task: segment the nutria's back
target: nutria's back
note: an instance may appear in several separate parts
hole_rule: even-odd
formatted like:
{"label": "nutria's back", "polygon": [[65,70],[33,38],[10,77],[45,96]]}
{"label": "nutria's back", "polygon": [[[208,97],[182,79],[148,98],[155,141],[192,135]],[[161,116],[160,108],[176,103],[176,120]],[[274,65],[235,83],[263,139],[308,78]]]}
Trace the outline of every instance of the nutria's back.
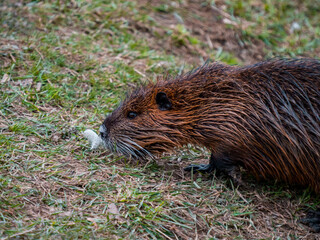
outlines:
{"label": "nutria's back", "polygon": [[188,144],[204,146],[211,151],[215,162],[220,164],[225,168],[232,166],[242,166],[250,171],[258,178],[271,178],[285,181],[292,184],[311,186],[315,191],[320,192],[320,61],[312,59],[302,59],[298,60],[273,60],[246,67],[237,67],[224,65],[216,63],[204,66],[188,74],[171,79],[159,79],[156,83],[141,87],[128,96],[124,102],[109,116],[105,120],[101,128],[101,135],[108,147],[124,154],[139,157],[157,154]]}

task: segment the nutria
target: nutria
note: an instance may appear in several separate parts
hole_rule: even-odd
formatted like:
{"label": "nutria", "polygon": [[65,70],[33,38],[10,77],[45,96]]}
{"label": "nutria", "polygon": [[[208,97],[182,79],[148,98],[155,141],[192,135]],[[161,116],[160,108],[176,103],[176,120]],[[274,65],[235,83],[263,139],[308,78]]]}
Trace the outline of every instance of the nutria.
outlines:
{"label": "nutria", "polygon": [[[206,64],[199,68],[186,74],[173,78],[168,77],[159,79],[156,83],[150,83],[133,91],[111,115],[107,116],[100,129],[101,137],[107,147],[123,154],[138,158],[142,158],[159,154],[187,144],[202,146],[211,151],[211,156],[209,164],[191,165],[185,170],[208,172],[217,171],[224,172],[233,177],[240,166],[247,170],[259,179],[272,179],[282,181],[292,185],[308,186],[318,194],[320,193],[320,61],[313,59],[297,59],[291,60],[275,59],[244,67],[230,66],[219,63]],[[305,221],[316,231],[320,231],[320,214],[315,214]]]}

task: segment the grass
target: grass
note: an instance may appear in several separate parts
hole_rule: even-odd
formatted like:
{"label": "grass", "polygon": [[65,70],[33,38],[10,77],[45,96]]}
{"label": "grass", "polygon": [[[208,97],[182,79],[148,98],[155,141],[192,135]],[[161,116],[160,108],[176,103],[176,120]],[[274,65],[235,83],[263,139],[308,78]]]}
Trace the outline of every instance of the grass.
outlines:
{"label": "grass", "polygon": [[249,36],[260,39],[267,45],[268,49],[267,56],[281,56],[285,55],[293,57],[307,55],[318,56],[320,43],[320,29],[317,23],[320,21],[319,16],[317,13],[320,7],[320,1],[305,1],[302,3],[298,1],[288,1],[284,0],[278,1],[266,0],[259,2],[253,0],[251,1],[235,0],[237,1],[226,1],[230,13],[235,18],[239,17],[248,21],[250,25],[245,29],[243,29],[244,36]]}
{"label": "grass", "polygon": [[[308,190],[295,191],[278,184],[257,184],[248,176],[248,186],[243,189],[236,189],[228,179],[188,174],[182,171],[187,162],[207,161],[207,153],[202,149],[191,147],[163,157],[155,162],[136,162],[102,150],[92,152],[80,133],[88,128],[97,130],[105,115],[113,110],[125,95],[126,91],[143,82],[156,79],[157,75],[166,73],[173,74],[188,70],[203,63],[208,57],[231,64],[244,64],[274,55],[297,56],[316,56],[319,52],[319,18],[316,4],[311,1],[229,1],[202,1],[195,5],[188,1],[164,1],[147,4],[143,1],[98,1],[6,1],[0,4],[0,81],[0,236],[4,239],[90,239],[95,238],[118,239],[185,239],[189,238],[214,239],[298,239],[315,237],[306,228],[296,222],[305,209],[319,205],[319,199],[312,196]],[[302,27],[290,33],[290,27],[295,21]],[[220,31],[222,37],[208,28],[214,19],[215,23],[214,31]],[[212,14],[211,9],[219,9],[223,12]]]}

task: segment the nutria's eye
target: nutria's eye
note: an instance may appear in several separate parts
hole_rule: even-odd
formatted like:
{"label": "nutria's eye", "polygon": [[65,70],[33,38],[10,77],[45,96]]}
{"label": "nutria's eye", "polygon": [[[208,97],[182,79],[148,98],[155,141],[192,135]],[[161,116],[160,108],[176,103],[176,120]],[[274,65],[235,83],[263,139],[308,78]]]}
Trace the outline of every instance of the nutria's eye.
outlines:
{"label": "nutria's eye", "polygon": [[134,119],[137,115],[137,113],[132,111],[129,111],[127,115],[128,118],[130,119]]}

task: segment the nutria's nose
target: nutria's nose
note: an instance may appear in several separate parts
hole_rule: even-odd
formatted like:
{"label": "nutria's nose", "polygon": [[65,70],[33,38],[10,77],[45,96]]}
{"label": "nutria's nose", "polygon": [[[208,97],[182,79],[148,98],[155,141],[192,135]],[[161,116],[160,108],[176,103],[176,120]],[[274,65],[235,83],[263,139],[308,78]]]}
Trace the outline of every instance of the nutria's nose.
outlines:
{"label": "nutria's nose", "polygon": [[100,135],[102,139],[106,139],[108,134],[107,131],[106,127],[103,125],[101,125],[99,131],[100,131]]}

